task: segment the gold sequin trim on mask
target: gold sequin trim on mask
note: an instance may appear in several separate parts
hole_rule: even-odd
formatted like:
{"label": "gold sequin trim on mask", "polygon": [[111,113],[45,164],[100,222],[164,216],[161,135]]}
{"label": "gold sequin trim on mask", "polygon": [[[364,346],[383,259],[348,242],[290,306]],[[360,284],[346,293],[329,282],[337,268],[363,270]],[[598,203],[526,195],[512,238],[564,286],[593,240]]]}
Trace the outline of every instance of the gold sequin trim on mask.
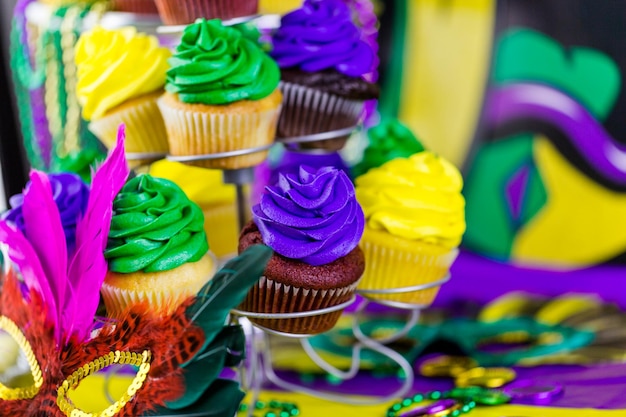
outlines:
{"label": "gold sequin trim on mask", "polygon": [[[62,384],[58,389],[57,394],[57,404],[60,410],[68,417],[112,417],[122,410],[126,404],[130,401],[143,386],[150,369],[151,352],[146,350],[142,353],[114,351],[86,364],[72,373]],[[85,412],[76,408],[66,394],[70,391],[77,387],[80,381],[90,375],[114,364],[137,366],[139,370],[135,377],[121,398],[101,412],[93,413]]]}
{"label": "gold sequin trim on mask", "polygon": [[0,399],[5,400],[22,400],[34,398],[43,384],[43,377],[41,369],[33,352],[32,347],[16,324],[12,320],[5,316],[0,316],[0,328],[8,333],[16,342],[24,354],[29,365],[34,383],[30,387],[10,388],[0,383]]}

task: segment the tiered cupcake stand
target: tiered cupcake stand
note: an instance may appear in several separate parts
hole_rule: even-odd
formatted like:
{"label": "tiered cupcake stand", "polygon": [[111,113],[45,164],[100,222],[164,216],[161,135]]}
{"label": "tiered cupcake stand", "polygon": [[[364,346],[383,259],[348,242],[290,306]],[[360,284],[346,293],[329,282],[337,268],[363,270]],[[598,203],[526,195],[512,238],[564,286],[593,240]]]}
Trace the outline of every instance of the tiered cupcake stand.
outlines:
{"label": "tiered cupcake stand", "polygon": [[[285,314],[255,313],[236,309],[232,311],[232,322],[241,324],[246,330],[249,341],[248,359],[239,372],[243,387],[251,392],[250,402],[252,406],[248,407],[248,416],[252,416],[260,391],[266,382],[284,390],[302,393],[327,400],[356,405],[371,405],[385,403],[404,396],[410,391],[414,381],[413,367],[404,357],[386,345],[404,338],[418,322],[421,312],[427,305],[401,303],[378,298],[380,296],[418,291],[440,286],[449,279],[449,275],[439,281],[424,285],[380,290],[357,290],[358,295],[343,303],[323,309]],[[397,364],[403,374],[402,382],[396,391],[389,395],[375,398],[355,397],[320,391],[285,380],[278,375],[273,366],[270,337],[298,338],[303,350],[321,369],[339,380],[346,381],[356,377],[361,367],[361,351],[368,349],[379,353]],[[311,334],[289,334],[268,329],[254,323],[255,319],[283,320],[324,315],[343,310],[358,300],[359,305],[352,313],[352,331],[356,341],[352,348],[351,364],[348,370],[337,369],[322,358],[310,343]],[[126,25],[135,25],[141,31],[157,35],[166,46],[175,46],[185,26],[159,26],[160,22],[153,17],[141,17],[127,13],[109,13],[96,20],[84,22],[84,30],[98,23],[108,28],[116,28]],[[407,312],[408,316],[405,326],[394,334],[383,339],[375,339],[365,334],[361,327],[363,313],[371,302]],[[182,163],[195,165],[202,161],[240,156],[268,151],[274,144],[260,147],[206,155],[179,156],[156,154],[126,154],[128,160],[154,161],[163,158]],[[235,185],[237,192],[238,221],[241,229],[249,217],[249,210],[245,190],[254,180],[254,167],[223,171],[224,182]],[[302,144],[325,141],[350,136],[358,126],[351,126],[338,130],[303,136],[276,139],[291,151],[326,153],[323,149],[301,149]],[[29,22],[40,25],[52,24],[48,6],[32,3],[27,12]],[[232,25],[261,19],[266,27],[279,21],[278,16],[248,16],[223,23]]]}
{"label": "tiered cupcake stand", "polygon": [[[404,357],[386,345],[404,338],[418,322],[421,310],[428,306],[424,305],[403,303],[380,299],[378,296],[414,292],[436,287],[448,281],[449,275],[438,281],[427,284],[408,287],[379,290],[357,290],[357,294],[361,295],[358,306],[352,313],[352,332],[357,342],[352,347],[351,363],[348,370],[338,369],[324,360],[314,348],[310,341],[314,334],[298,334],[279,332],[255,323],[255,320],[284,320],[326,315],[343,310],[357,301],[357,296],[343,303],[323,309],[285,314],[281,313],[261,313],[232,309],[233,321],[244,325],[249,336],[248,362],[241,371],[242,385],[252,393],[248,410],[248,416],[252,416],[261,389],[266,381],[281,389],[302,393],[322,399],[354,405],[371,405],[385,403],[404,396],[411,390],[414,379],[413,367]],[[321,391],[285,380],[278,375],[273,366],[273,355],[270,341],[270,337],[298,338],[302,348],[313,362],[330,375],[345,382],[356,377],[361,367],[361,350],[368,349],[387,357],[401,369],[404,380],[396,391],[386,396],[374,398],[354,397]],[[361,328],[362,316],[370,302],[406,311],[408,316],[405,326],[394,334],[383,339],[375,339],[365,334]],[[356,125],[341,130],[291,138],[281,138],[276,141],[293,150],[305,143],[317,142],[344,137],[354,132]],[[248,210],[243,201],[238,200],[239,211]],[[314,152],[321,153],[323,149],[315,149]],[[225,173],[225,179],[230,175]]]}

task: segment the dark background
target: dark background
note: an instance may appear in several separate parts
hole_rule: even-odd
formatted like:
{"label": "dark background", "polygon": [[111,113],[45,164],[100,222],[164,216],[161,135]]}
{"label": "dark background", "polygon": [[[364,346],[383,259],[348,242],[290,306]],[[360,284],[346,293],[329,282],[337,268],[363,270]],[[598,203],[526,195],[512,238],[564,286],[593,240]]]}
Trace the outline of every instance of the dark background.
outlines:
{"label": "dark background", "polygon": [[11,19],[16,0],[0,0],[0,50],[4,59],[0,59],[0,164],[2,168],[2,177],[5,193],[4,202],[0,201],[0,207],[6,203],[6,197],[20,192],[26,181],[27,164],[21,144],[15,109],[15,102],[12,92],[12,84],[9,65],[9,38],[11,26]]}

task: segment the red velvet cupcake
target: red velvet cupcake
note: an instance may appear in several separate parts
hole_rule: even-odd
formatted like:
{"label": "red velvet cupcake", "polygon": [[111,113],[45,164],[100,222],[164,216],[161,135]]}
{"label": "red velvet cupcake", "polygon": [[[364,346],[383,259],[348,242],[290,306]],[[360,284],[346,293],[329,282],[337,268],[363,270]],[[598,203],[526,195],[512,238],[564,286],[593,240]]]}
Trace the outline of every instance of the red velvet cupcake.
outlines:
{"label": "red velvet cupcake", "polygon": [[365,267],[364,254],[358,246],[364,227],[364,214],[356,200],[352,184],[344,172],[331,167],[326,167],[316,170],[302,166],[298,174],[280,175],[277,185],[268,187],[259,204],[253,207],[253,221],[244,228],[240,237],[239,251],[243,252],[248,247],[257,244],[265,244],[275,251],[260,281],[248,294],[239,310],[257,313],[284,314],[307,312],[337,307],[336,311],[295,318],[250,318],[258,325],[276,331],[294,334],[317,334],[333,328],[344,309],[339,306],[350,301]]}
{"label": "red velvet cupcake", "polygon": [[226,20],[258,14],[258,0],[155,0],[161,18],[166,25],[184,25],[193,23],[197,18],[216,19]]}
{"label": "red velvet cupcake", "polygon": [[116,11],[126,12],[140,14],[146,14],[157,15],[158,11],[156,5],[155,0],[113,0],[112,2],[113,10]]}

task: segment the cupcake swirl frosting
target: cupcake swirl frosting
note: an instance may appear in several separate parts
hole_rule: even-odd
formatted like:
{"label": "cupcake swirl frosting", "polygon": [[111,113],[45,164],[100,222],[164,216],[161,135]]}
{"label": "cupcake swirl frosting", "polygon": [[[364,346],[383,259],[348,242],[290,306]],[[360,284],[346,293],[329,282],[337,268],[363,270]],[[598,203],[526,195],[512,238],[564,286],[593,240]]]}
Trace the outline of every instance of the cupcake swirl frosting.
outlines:
{"label": "cupcake swirl frosting", "polygon": [[168,49],[160,46],[156,37],[136,32],[136,28],[130,27],[114,30],[108,30],[98,26],[80,37],[76,47],[77,83],[77,97],[83,109],[84,120],[93,120],[101,118],[109,110],[130,99],[161,89],[165,83],[165,75],[168,68],[167,60],[171,55]]}
{"label": "cupcake swirl frosting", "polygon": [[[87,205],[89,194],[89,188],[81,179],[78,175],[71,173],[50,173],[48,177],[50,184],[54,201],[59,211],[62,225],[67,243],[67,247],[71,250],[75,247],[76,229],[77,220],[84,214]],[[25,224],[22,210],[23,200],[23,194],[18,194],[10,197],[10,203],[11,209],[3,215],[3,219],[13,222],[23,234],[25,231]],[[28,188],[29,184],[25,186]]]}
{"label": "cupcake swirl frosting", "polygon": [[408,157],[425,149],[422,145],[411,131],[411,130],[395,119],[391,119],[383,122],[368,130],[369,146],[365,149],[362,161],[353,168],[354,177],[358,177],[372,168],[380,166],[390,160],[401,157]]}
{"label": "cupcake swirl frosting", "polygon": [[352,22],[350,8],[342,0],[307,0],[302,8],[296,10],[284,16],[281,20],[281,26],[272,38],[273,48],[271,54],[276,60],[281,68],[297,67],[306,72],[316,72],[328,69],[334,69],[348,76],[355,77],[363,75],[371,71],[374,60],[374,53],[368,44],[361,40],[361,34],[359,28]]}
{"label": "cupcake swirl frosting", "polygon": [[280,71],[276,63],[251,40],[243,36],[241,32],[233,28],[223,26],[219,20],[210,20],[200,19],[194,24],[187,26],[183,34],[181,42],[174,55],[169,61],[172,67],[167,73],[166,90],[171,93],[177,93],[179,100],[185,103],[198,103],[210,105],[227,104],[242,100],[258,100],[268,96],[277,88],[280,78]]}
{"label": "cupcake swirl frosting", "polygon": [[368,227],[378,230],[385,230],[393,235],[412,240],[419,240],[452,248],[458,246],[465,229],[465,221],[464,214],[465,202],[461,192],[463,181],[460,173],[452,164],[428,151],[424,151],[407,158],[397,158],[369,171],[356,179],[356,196],[365,213]]}
{"label": "cupcake swirl frosting", "polygon": [[364,229],[364,213],[355,198],[354,189],[348,177],[344,172],[332,167],[323,167],[317,170],[302,165],[297,174],[280,175],[277,185],[266,187],[266,192],[261,198],[260,203],[253,207],[253,219],[259,229],[265,244],[269,246],[277,253],[287,258],[295,259],[314,266],[328,264],[348,254],[358,245]]}
{"label": "cupcake swirl frosting", "polygon": [[108,260],[110,270],[114,272],[129,273],[140,271],[155,272],[170,270],[189,262],[195,262],[202,258],[208,251],[207,239],[204,230],[204,219],[201,209],[194,203],[190,201],[179,187],[171,181],[146,175],[142,175],[129,180],[113,202],[114,214],[112,218],[108,244],[104,255]]}

